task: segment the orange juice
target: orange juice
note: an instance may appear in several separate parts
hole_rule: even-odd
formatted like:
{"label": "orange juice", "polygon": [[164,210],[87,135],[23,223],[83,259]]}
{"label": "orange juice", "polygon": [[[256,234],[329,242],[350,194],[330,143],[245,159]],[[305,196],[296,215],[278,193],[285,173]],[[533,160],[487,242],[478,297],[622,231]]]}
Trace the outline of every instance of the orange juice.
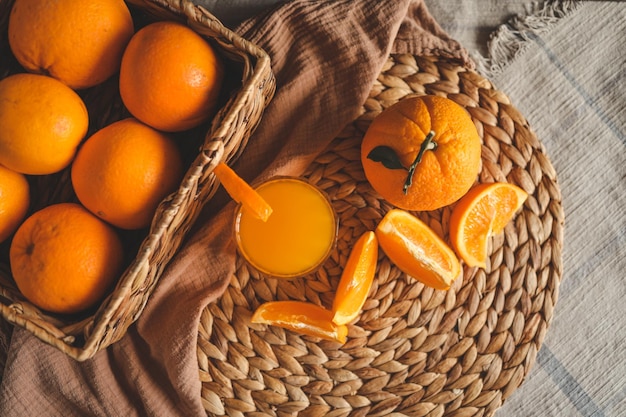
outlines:
{"label": "orange juice", "polygon": [[262,184],[255,189],[272,206],[272,213],[265,223],[241,206],[236,216],[235,233],[239,251],[250,264],[261,272],[276,277],[293,278],[313,272],[327,259],[335,243],[337,230],[337,221],[335,213],[327,196],[321,190],[301,179],[290,177],[277,177]]}

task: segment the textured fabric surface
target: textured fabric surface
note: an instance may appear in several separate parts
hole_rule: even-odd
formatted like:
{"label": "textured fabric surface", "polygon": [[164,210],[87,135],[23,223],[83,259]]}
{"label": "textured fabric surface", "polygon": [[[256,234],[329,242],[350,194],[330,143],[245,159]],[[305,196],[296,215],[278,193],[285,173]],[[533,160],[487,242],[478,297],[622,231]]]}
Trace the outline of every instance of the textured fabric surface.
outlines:
{"label": "textured fabric surface", "polygon": [[[204,414],[200,393],[196,348],[199,316],[203,308],[220,294],[234,269],[234,246],[231,239],[232,211],[228,207],[215,216],[202,218],[194,234],[165,272],[139,320],[122,340],[83,363],[77,363],[20,329],[13,331],[0,390],[0,408],[3,416],[121,416],[144,415],[167,416],[184,415],[195,416]],[[299,175],[317,154],[357,115],[389,53],[397,49],[419,54],[436,52],[459,58],[469,65],[465,51],[445,34],[427,12],[422,1],[380,2],[376,0],[344,1],[295,1],[240,26],[239,32],[269,52],[277,81],[277,92],[256,133],[235,167],[248,180],[274,174]],[[206,213],[211,214],[217,207],[208,207]]]}

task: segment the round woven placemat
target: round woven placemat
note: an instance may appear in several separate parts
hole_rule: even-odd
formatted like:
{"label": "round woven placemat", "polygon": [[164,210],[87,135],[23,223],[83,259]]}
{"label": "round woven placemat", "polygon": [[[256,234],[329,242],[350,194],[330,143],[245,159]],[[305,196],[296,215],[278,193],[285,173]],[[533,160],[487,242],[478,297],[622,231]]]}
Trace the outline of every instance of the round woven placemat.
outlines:
{"label": "round woven placemat", "polygon": [[[318,273],[291,282],[263,277],[238,258],[236,273],[223,296],[204,310],[200,324],[198,353],[203,402],[208,415],[331,416],[357,415],[462,416],[491,416],[522,382],[534,363],[552,317],[562,273],[561,257],[563,221],[560,191],[555,172],[541,144],[520,112],[487,79],[447,59],[394,54],[388,61],[360,115],[309,168],[305,176],[328,193],[341,220],[336,251]],[[371,120],[383,109],[409,95],[442,94],[467,108],[483,140],[481,182],[506,181],[519,185],[530,194],[522,210],[502,233],[490,239],[490,252],[486,270],[464,266],[463,275],[449,291],[435,291],[401,272],[381,252],[375,283],[359,319],[350,327],[346,345],[320,340],[276,327],[250,324],[251,314],[261,302],[273,300],[307,300],[330,308],[335,289],[353,243],[366,230],[372,230],[390,206],[367,184],[360,162],[360,141]],[[450,206],[438,211],[415,213],[446,239]]]}

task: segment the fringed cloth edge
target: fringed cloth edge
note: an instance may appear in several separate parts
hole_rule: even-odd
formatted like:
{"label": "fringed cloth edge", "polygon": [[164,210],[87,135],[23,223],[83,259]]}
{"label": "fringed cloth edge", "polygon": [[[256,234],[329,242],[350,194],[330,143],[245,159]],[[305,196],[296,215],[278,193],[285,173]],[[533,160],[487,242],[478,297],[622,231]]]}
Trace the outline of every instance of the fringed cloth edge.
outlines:
{"label": "fringed cloth edge", "polygon": [[525,15],[519,15],[512,18],[506,23],[500,26],[491,34],[488,44],[487,57],[477,54],[472,54],[472,58],[476,63],[476,70],[487,77],[493,77],[504,71],[507,66],[524,53],[531,44],[534,38],[548,31],[556,24],[579,8],[584,2],[577,0],[551,0],[541,4],[533,3],[529,5],[529,12]]}

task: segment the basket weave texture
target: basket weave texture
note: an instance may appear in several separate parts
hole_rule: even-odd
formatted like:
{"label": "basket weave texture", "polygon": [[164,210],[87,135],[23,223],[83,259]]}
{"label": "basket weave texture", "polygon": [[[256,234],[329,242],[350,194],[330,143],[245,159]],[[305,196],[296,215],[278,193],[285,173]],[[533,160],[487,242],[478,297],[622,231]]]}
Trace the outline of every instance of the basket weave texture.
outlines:
{"label": "basket weave texture", "polygon": [[[194,144],[184,151],[189,168],[177,191],[166,198],[158,208],[149,231],[130,232],[123,238],[132,243],[136,255],[119,280],[115,289],[97,310],[86,317],[64,318],[47,315],[25,300],[18,291],[10,274],[6,243],[0,249],[0,314],[9,322],[27,329],[40,339],[80,361],[87,359],[121,338],[129,327],[140,315],[162,272],[181,244],[204,205],[215,193],[218,185],[212,172],[217,163],[238,157],[261,118],[264,109],[275,92],[275,79],[271,71],[269,58],[263,50],[226,28],[206,10],[188,0],[132,0],[127,1],[137,27],[155,20],[176,20],[184,22],[214,45],[224,61],[227,71],[227,81],[219,110],[210,122],[191,132],[184,132],[185,142]],[[90,114],[90,134],[109,123],[129,115],[120,100],[116,76],[101,85],[81,92]],[[31,211],[56,202],[75,200],[69,175],[69,168],[55,175],[29,178],[35,199]],[[12,55],[6,37],[9,15],[13,1],[1,1],[0,6],[0,46],[3,59],[0,65],[0,78],[16,72],[24,72]],[[194,143],[188,138],[195,135],[197,139]]]}
{"label": "basket weave texture", "polygon": [[[208,415],[303,416],[491,416],[523,381],[533,364],[552,318],[562,274],[561,254],[564,217],[556,174],[541,144],[522,115],[505,95],[478,74],[443,58],[394,55],[389,58],[357,120],[347,128],[309,168],[304,176],[328,193],[340,218],[338,246],[320,272],[292,281],[265,278],[238,257],[236,273],[223,296],[203,310],[198,339],[198,353],[203,402]],[[480,182],[508,181],[523,187],[530,195],[522,210],[501,234],[490,239],[490,252],[486,270],[464,266],[463,274],[448,292],[430,289],[399,270],[381,253],[375,282],[360,318],[349,329],[348,342],[344,345],[305,336],[277,327],[250,323],[251,313],[263,302],[273,300],[306,300],[330,308],[341,271],[353,244],[365,230],[372,230],[390,206],[367,184],[360,161],[360,142],[372,119],[382,110],[406,96],[427,94],[446,96],[467,108],[483,141]],[[447,240],[450,206],[436,211],[415,213]]]}

